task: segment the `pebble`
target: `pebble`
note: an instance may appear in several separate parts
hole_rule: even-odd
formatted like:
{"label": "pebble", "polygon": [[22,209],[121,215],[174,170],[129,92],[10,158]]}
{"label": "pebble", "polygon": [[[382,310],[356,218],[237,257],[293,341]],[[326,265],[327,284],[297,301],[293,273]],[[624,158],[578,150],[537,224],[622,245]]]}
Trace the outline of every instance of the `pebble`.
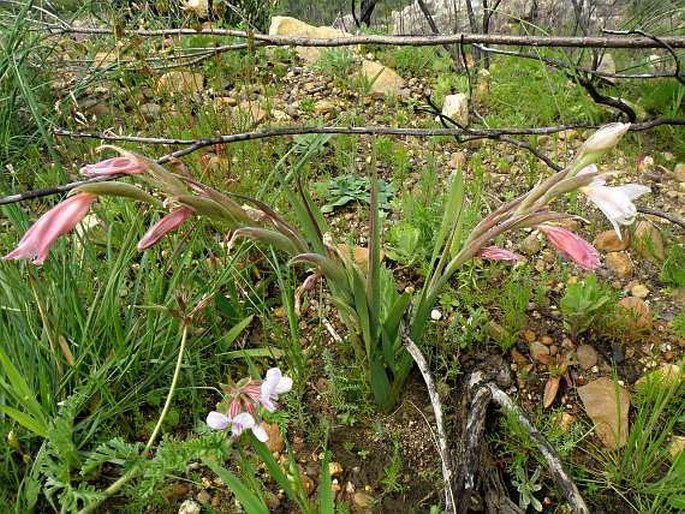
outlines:
{"label": "pebble", "polygon": [[634,244],[635,248],[640,255],[645,258],[654,260],[663,261],[665,257],[664,244],[662,236],[656,226],[649,221],[644,220],[636,224],[634,235]]}
{"label": "pebble", "polygon": [[442,318],[442,314],[439,310],[435,309],[433,309],[430,314],[431,319],[434,321],[438,321]]}
{"label": "pebble", "polygon": [[362,492],[355,492],[352,498],[353,503],[356,508],[365,511],[369,511],[373,506],[374,500],[373,502],[373,497],[366,493]]}
{"label": "pebble", "polygon": [[576,353],[576,358],[580,367],[584,370],[588,370],[592,368],[597,364],[598,360],[598,354],[596,350],[590,345],[586,344],[582,344],[577,348]]}
{"label": "pebble", "polygon": [[537,253],[540,249],[541,244],[537,233],[533,232],[527,236],[519,243],[518,247],[520,252],[525,255],[531,256]]}
{"label": "pebble", "polygon": [[630,235],[627,231],[623,234],[622,239],[619,238],[616,232],[612,230],[608,230],[600,233],[596,236],[593,243],[596,249],[605,252],[616,252],[626,250],[630,244]]}
{"label": "pebble", "polygon": [[643,299],[647,297],[649,294],[649,290],[645,285],[641,284],[635,284],[631,289],[631,295],[634,297]]}
{"label": "pebble", "polygon": [[200,514],[201,510],[201,506],[193,500],[186,500],[179,506],[178,514]]}
{"label": "pebble", "polygon": [[636,331],[645,330],[651,328],[652,324],[652,318],[651,311],[648,304],[642,299],[635,297],[627,297],[619,300],[619,306],[624,310],[624,319],[628,324],[627,329]]}
{"label": "pebble", "polygon": [[633,266],[631,261],[627,254],[623,252],[612,252],[606,255],[606,264],[609,269],[620,278],[626,278],[633,274]]}
{"label": "pebble", "polygon": [[199,503],[204,505],[209,503],[211,499],[211,495],[205,490],[201,490],[197,495],[196,498]]}
{"label": "pebble", "polygon": [[544,364],[548,364],[550,361],[550,348],[539,342],[536,341],[530,344],[530,354],[533,360],[540,363]]}

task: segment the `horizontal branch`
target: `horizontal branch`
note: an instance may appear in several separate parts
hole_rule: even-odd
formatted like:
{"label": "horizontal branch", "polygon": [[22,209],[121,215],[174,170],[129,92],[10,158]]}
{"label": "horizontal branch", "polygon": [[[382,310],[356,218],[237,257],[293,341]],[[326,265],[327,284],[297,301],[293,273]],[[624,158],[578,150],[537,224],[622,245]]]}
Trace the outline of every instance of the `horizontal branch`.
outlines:
{"label": "horizontal branch", "polygon": [[[278,137],[309,134],[372,135],[388,135],[421,137],[444,136],[461,137],[465,140],[490,139],[511,143],[507,136],[552,134],[580,128],[596,128],[598,125],[586,124],[530,128],[469,129],[455,128],[417,128],[380,126],[358,127],[323,127],[319,126],[287,127],[261,130],[196,139],[162,138],[119,135],[108,133],[80,132],[57,128],[53,129],[53,133],[58,136],[96,139],[113,142],[118,141],[131,142],[139,144],[185,146],[162,156],[156,161],[162,164],[209,146]],[[84,184],[91,183],[100,179],[88,179],[46,188],[19,193],[0,198],[0,205],[5,205],[65,192]],[[657,118],[649,121],[631,124],[630,131],[644,131],[660,125],[685,125],[685,118]]]}
{"label": "horizontal branch", "polygon": [[[608,36],[590,36],[586,37],[568,36],[540,36],[466,33],[446,35],[418,36],[360,35],[336,38],[320,38],[296,37],[260,34],[230,29],[207,29],[197,30],[185,28],[178,29],[136,30],[123,30],[120,35],[141,36],[190,36],[198,34],[242,38],[263,42],[273,46],[339,47],[366,44],[402,46],[432,46],[450,44],[475,44],[515,46],[605,48],[663,48],[665,43],[673,48],[685,48],[685,36],[661,36],[658,41],[648,37]],[[113,29],[94,27],[66,27],[59,25],[54,25],[47,28],[51,34],[77,34],[110,35],[114,33]]]}

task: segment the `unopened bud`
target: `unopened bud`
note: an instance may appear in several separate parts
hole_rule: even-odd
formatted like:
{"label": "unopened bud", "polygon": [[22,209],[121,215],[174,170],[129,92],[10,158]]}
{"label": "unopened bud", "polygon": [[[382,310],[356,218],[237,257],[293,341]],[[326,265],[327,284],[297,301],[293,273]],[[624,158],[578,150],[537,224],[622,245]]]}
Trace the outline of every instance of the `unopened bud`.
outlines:
{"label": "unopened bud", "polygon": [[630,123],[622,123],[618,122],[605,125],[601,127],[583,144],[573,165],[573,175],[581,169],[594,162],[605,153],[613,148],[620,140],[630,128]]}

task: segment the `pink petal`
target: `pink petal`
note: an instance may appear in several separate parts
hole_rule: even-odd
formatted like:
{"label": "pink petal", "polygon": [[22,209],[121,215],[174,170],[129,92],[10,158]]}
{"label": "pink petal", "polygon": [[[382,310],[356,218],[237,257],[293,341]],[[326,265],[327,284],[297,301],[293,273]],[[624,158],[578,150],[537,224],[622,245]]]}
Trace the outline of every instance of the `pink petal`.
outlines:
{"label": "pink petal", "polygon": [[538,228],[543,232],[550,242],[555,247],[581,267],[588,270],[597,268],[600,264],[599,253],[592,245],[576,234],[568,230],[558,226],[548,225],[540,225]]}
{"label": "pink petal", "polygon": [[92,203],[96,200],[98,196],[88,193],[78,193],[59,203],[39,218],[29,229],[22,238],[16,248],[5,256],[5,260],[24,259],[31,259],[34,264],[43,264],[51,247],[59,237],[72,230],[87,214]]}
{"label": "pink petal", "polygon": [[477,256],[483,259],[499,261],[503,261],[520,262],[526,260],[522,256],[508,250],[500,248],[493,246],[489,247],[483,248],[478,252]]}
{"label": "pink petal", "polygon": [[97,163],[85,165],[80,171],[85,175],[92,177],[104,177],[121,174],[137,174],[145,171],[145,166],[139,161],[128,157],[120,156],[101,161]]}
{"label": "pink petal", "polygon": [[193,215],[194,209],[183,206],[171,212],[165,216],[149,229],[137,245],[138,250],[142,251],[149,248],[158,242],[168,233],[175,229]]}

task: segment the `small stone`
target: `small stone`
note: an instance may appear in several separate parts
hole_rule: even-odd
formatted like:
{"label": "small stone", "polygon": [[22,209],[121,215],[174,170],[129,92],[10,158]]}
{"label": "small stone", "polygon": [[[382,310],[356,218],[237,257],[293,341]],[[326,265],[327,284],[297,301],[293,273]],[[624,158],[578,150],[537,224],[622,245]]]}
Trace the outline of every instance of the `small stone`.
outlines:
{"label": "small stone", "polygon": [[652,222],[644,220],[637,223],[634,233],[634,245],[639,254],[643,257],[652,260],[663,261],[665,257],[664,244],[663,239],[660,232]]}
{"label": "small stone", "polygon": [[466,163],[467,158],[465,152],[456,152],[452,153],[449,161],[448,166],[453,169],[463,169]]}
{"label": "small stone", "polygon": [[529,329],[528,329],[524,331],[524,338],[528,343],[532,343],[537,340],[537,336],[535,332]]}
{"label": "small stone", "polygon": [[431,310],[430,316],[433,321],[439,321],[442,317],[442,313],[438,310],[436,309],[432,309],[434,310]]}
{"label": "small stone", "polygon": [[675,177],[678,182],[685,182],[685,163],[679,163],[675,165],[674,169],[674,173]]}
{"label": "small stone", "polygon": [[628,433],[628,415],[630,404],[630,394],[626,389],[616,384],[611,379],[604,377],[578,388],[578,392],[588,415],[594,424],[597,434],[607,448],[618,449],[626,444]]}
{"label": "small stone", "polygon": [[607,254],[606,259],[607,267],[620,278],[626,278],[632,275],[633,270],[633,266],[631,261],[627,254],[623,252],[612,252]]}
{"label": "small stone", "polygon": [[668,449],[670,457],[675,460],[685,449],[685,436],[681,436],[673,435]]}
{"label": "small stone", "polygon": [[338,462],[329,462],[329,472],[331,476],[332,477],[336,477],[340,476],[343,472],[343,468],[341,464]]}
{"label": "small stone", "polygon": [[180,94],[195,95],[203,92],[204,77],[201,73],[197,73],[186,71],[174,71],[163,74],[157,81],[155,85],[155,93],[160,94]]}
{"label": "small stone", "polygon": [[263,423],[263,426],[266,431],[268,438],[265,444],[270,452],[270,453],[274,454],[274,453],[278,454],[282,452],[285,446],[284,440],[276,423]]}
{"label": "small stone", "polygon": [[651,329],[652,324],[652,318],[650,308],[644,300],[636,297],[627,297],[620,300],[618,304],[619,305],[623,321],[627,323],[626,329],[629,331],[639,331]]}
{"label": "small stone", "polygon": [[201,506],[193,500],[186,500],[179,506],[178,514],[200,514],[201,510]]}
{"label": "small stone", "polygon": [[545,345],[547,346],[551,346],[552,345],[554,341],[553,338],[547,335],[546,335],[541,338],[541,342]]}
{"label": "small stone", "polygon": [[532,359],[537,362],[544,364],[548,364],[550,361],[550,348],[539,342],[536,341],[530,344],[530,354]]}
{"label": "small stone", "polygon": [[404,87],[404,80],[393,70],[384,66],[377,62],[365,60],[362,63],[361,73],[364,78],[371,83],[371,92],[374,97],[381,97],[385,95],[398,95],[400,90]]}
{"label": "small stone", "polygon": [[596,350],[590,345],[586,344],[582,344],[577,348],[576,353],[576,358],[581,369],[585,370],[589,370],[597,364],[598,360],[598,354]]}
{"label": "small stone", "polygon": [[665,386],[677,386],[685,378],[681,369],[681,367],[675,364],[665,364],[659,368],[648,373],[636,381],[636,386],[640,387],[645,384],[653,384],[660,383]]}
{"label": "small stone", "polygon": [[609,230],[599,233],[596,237],[593,243],[596,249],[605,252],[614,252],[626,250],[630,244],[630,234],[626,231],[623,235],[623,239],[619,238],[616,232],[612,230]]}
{"label": "small stone", "polygon": [[353,494],[352,500],[356,512],[371,512],[374,502],[373,497],[366,493],[359,491]]}
{"label": "small stone", "polygon": [[319,101],[315,104],[313,109],[314,113],[319,115],[323,115],[331,113],[335,111],[336,107],[335,103],[329,100],[324,99]]}
{"label": "small stone", "polygon": [[649,290],[645,285],[641,284],[636,284],[632,286],[631,291],[631,295],[634,297],[643,299],[647,297],[649,294]]}
{"label": "small stone", "polygon": [[467,95],[459,92],[458,94],[448,95],[445,98],[442,109],[442,115],[450,118],[463,126],[468,125],[469,119],[469,104]]}
{"label": "small stone", "polygon": [[161,111],[161,106],[157,104],[153,103],[146,103],[140,106],[140,112],[143,117],[146,121],[152,121],[156,120],[160,117]]}
{"label": "small stone", "polygon": [[527,236],[519,243],[518,247],[520,252],[525,255],[531,256],[537,253],[540,249],[541,244],[537,233],[533,232]]}
{"label": "small stone", "polygon": [[204,505],[208,504],[211,500],[211,495],[205,490],[203,490],[198,493],[196,498],[199,503]]}

